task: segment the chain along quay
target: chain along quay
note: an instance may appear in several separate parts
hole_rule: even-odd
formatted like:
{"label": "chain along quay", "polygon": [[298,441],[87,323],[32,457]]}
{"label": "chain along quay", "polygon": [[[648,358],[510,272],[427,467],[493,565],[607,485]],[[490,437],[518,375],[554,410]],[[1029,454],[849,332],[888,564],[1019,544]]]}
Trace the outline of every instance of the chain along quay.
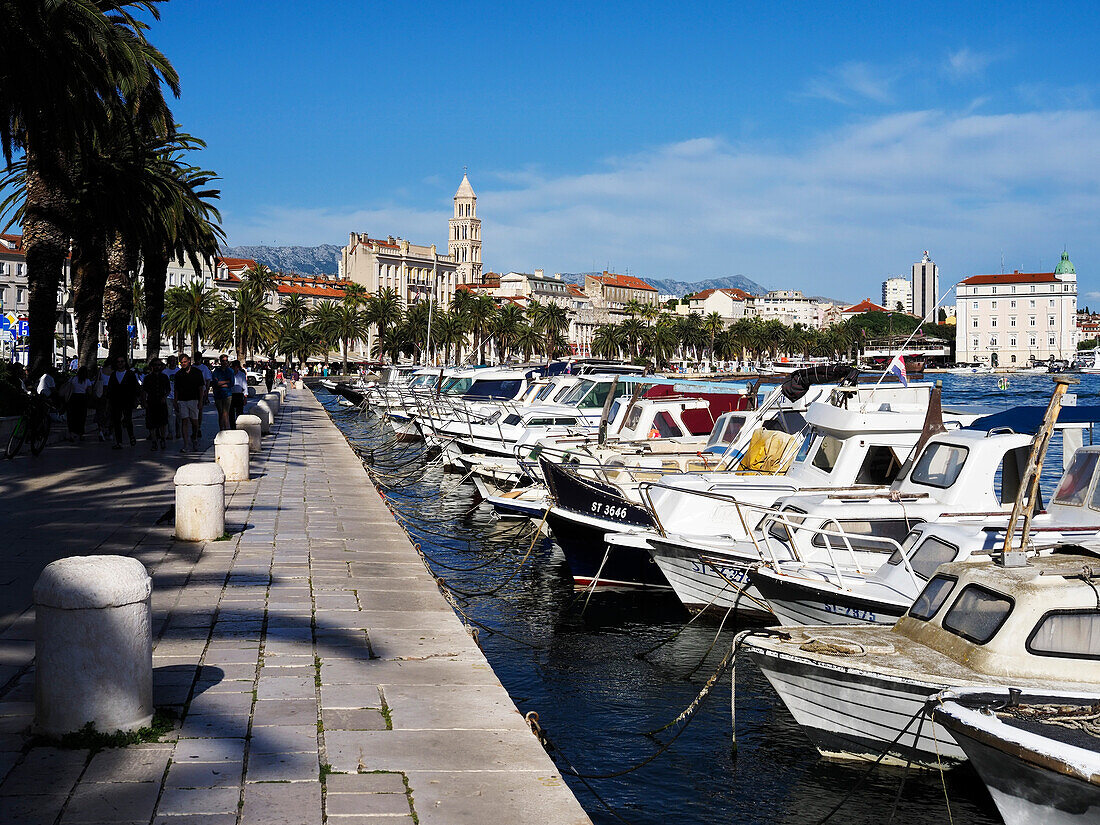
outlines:
{"label": "chain along quay", "polygon": [[[695,552],[693,564],[702,581],[712,576],[731,597],[710,591],[691,605],[679,588],[618,580],[615,553],[636,543],[637,523],[616,534],[612,522],[631,522],[634,509],[665,514],[658,491],[607,499],[608,491],[629,491],[631,482],[656,483],[674,450],[655,426],[643,425],[644,452],[629,449],[630,415],[653,422],[646,398],[631,382],[601,397],[604,428],[626,434],[597,447],[594,420],[591,439],[564,425],[565,411],[477,397],[446,400],[446,380],[434,369],[427,392],[366,384],[317,387],[318,396],[365,463],[374,483],[516,704],[537,729],[561,773],[594,822],[680,822],[1001,822],[998,809],[970,764],[926,770],[921,758],[898,759],[883,748],[839,759],[790,711],[755,661],[771,625],[791,623],[748,585],[760,580],[726,556]],[[1020,476],[1055,385],[1052,376],[942,376],[941,412],[947,432],[932,437],[931,450],[967,443],[971,473],[955,471],[965,495],[956,503],[949,494],[892,496],[908,512],[892,546],[921,529],[971,530],[979,514],[978,534],[1002,538]],[[889,431],[863,416],[856,484],[874,483],[867,471],[905,474],[907,454],[927,427],[929,384],[873,389],[893,417]],[[1047,444],[1039,486],[1043,501],[1050,502],[1076,446],[1091,444],[1094,413],[1100,377],[1081,375]],[[815,404],[826,404],[834,382],[796,415],[812,440],[832,432],[834,487],[854,446]],[[831,601],[810,624],[844,625],[894,621],[883,608]],[[570,465],[566,481],[601,461],[586,483],[605,497],[584,499],[582,515],[565,513],[570,490],[556,483],[552,462]],[[1059,532],[1043,515],[1032,520],[1032,542],[1081,540],[1100,531],[1100,518],[1082,532]],[[569,519],[598,530],[588,563],[578,557]],[[688,448],[695,467],[677,463],[673,472],[727,470],[716,461],[707,467],[706,437]],[[796,451],[788,477],[819,449],[816,441]],[[709,546],[720,545],[736,517],[727,506],[725,526],[716,528]],[[733,656],[731,646],[747,634],[754,654]],[[736,744],[731,715],[731,674],[736,683]],[[869,391],[865,384],[848,400],[846,416]],[[977,483],[998,501],[989,505],[970,489]],[[669,517],[659,548],[680,527]],[[694,545],[705,544],[706,525],[695,524]],[[510,436],[513,422],[540,432]],[[856,523],[839,519],[837,530],[861,530]],[[1061,519],[1067,511],[1053,503],[1048,517]],[[518,462],[519,484],[503,483]],[[894,465],[874,445],[890,445]],[[867,537],[855,551],[878,550]],[[654,410],[670,410],[668,399],[654,401]],[[684,434],[682,410],[672,415]],[[923,402],[903,394],[915,389]]]}

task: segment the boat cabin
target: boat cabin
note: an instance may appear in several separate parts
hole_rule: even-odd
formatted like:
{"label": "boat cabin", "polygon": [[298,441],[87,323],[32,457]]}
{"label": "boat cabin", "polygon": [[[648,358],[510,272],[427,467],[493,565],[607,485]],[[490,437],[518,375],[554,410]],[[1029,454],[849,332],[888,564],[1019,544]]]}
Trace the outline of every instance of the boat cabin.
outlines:
{"label": "boat cabin", "polygon": [[892,632],[935,650],[976,673],[1003,678],[1040,679],[1100,685],[1100,556],[1085,552],[1080,547],[1068,546],[1066,551],[1029,559],[1022,567],[1005,567],[988,560],[972,559],[940,566],[909,610],[894,627]]}

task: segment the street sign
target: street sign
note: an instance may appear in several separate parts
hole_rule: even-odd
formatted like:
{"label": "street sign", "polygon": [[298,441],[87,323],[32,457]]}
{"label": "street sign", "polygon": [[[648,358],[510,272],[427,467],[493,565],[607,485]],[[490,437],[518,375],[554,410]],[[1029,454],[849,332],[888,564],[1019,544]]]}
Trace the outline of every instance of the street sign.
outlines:
{"label": "street sign", "polygon": [[17,337],[26,337],[29,333],[29,324],[28,320],[24,318],[21,318],[17,320],[16,333]]}
{"label": "street sign", "polygon": [[128,334],[131,339],[137,339],[137,330],[136,325],[127,325],[127,330]]}

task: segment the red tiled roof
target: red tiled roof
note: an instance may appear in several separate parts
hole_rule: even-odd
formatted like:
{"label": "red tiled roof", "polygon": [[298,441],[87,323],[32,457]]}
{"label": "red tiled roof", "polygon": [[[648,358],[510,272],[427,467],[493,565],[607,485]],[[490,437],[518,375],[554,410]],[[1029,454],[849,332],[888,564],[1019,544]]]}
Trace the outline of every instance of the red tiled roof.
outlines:
{"label": "red tiled roof", "polygon": [[566,286],[570,295],[574,297],[588,297],[586,293],[577,285],[570,284]]}
{"label": "red tiled roof", "polygon": [[689,296],[689,300],[704,300],[708,298],[716,292],[721,292],[729,296],[735,300],[747,300],[753,296],[737,288],[725,288],[721,289],[711,288]]}
{"label": "red tiled roof", "polygon": [[657,292],[656,288],[639,279],[632,276],[625,275],[621,275],[604,271],[602,276],[589,276],[606,286],[615,286],[625,288]]}
{"label": "red tiled roof", "polygon": [[0,233],[0,239],[9,243],[14,244],[14,248],[9,249],[5,243],[2,248],[11,252],[22,252],[22,235],[6,234]]}
{"label": "red tiled roof", "polygon": [[365,235],[360,236],[360,243],[366,246],[374,245],[392,248],[399,248],[399,244],[395,242],[391,242],[386,240],[373,239],[364,234]]}
{"label": "red tiled roof", "polygon": [[992,275],[978,275],[967,278],[959,283],[966,285],[990,285],[1032,283],[1046,283],[1055,282],[1059,280],[1054,273],[1022,273],[1017,270],[1011,273]]}
{"label": "red tiled roof", "polygon": [[869,312],[886,312],[885,308],[876,304],[865,298],[864,300],[857,304],[843,310],[844,313],[853,314],[859,314]]}
{"label": "red tiled roof", "polygon": [[279,294],[286,295],[300,295],[316,297],[339,299],[343,299],[345,292],[343,288],[327,288],[315,286],[303,286],[288,284],[280,284],[275,288]]}
{"label": "red tiled roof", "polygon": [[220,257],[216,258],[216,265],[224,265],[230,270],[251,268],[257,266],[257,262],[252,259]]}

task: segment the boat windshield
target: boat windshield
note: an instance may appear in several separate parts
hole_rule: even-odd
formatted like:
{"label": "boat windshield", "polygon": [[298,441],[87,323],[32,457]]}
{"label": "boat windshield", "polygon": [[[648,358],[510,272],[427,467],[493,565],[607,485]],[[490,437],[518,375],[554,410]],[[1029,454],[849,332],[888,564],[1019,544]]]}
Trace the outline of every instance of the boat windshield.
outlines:
{"label": "boat windshield", "polygon": [[[941,565],[955,560],[959,552],[958,548],[943,541],[937,537],[930,535],[909,557],[909,562],[914,572],[923,579],[929,579]],[[888,562],[892,565],[900,564],[901,558],[899,552],[895,551]],[[902,546],[904,552],[912,543],[913,533]]]}
{"label": "boat windshield", "polygon": [[834,469],[838,457],[843,446],[843,442],[833,436],[825,435],[820,440],[820,444],[814,456],[812,465],[828,473]]}
{"label": "boat windshield", "polygon": [[993,638],[1007,619],[1014,605],[1010,598],[978,584],[968,584],[963,590],[943,618],[942,624],[944,628],[976,644],[985,644]]}
{"label": "boat windshield", "polygon": [[456,395],[465,393],[470,387],[474,380],[468,377],[464,378],[457,377],[453,377],[445,380],[440,389],[440,393],[446,395]]}
{"label": "boat windshield", "polygon": [[514,398],[521,388],[522,380],[518,378],[514,379],[498,379],[476,380],[463,394],[468,398],[486,398],[509,399]]}
{"label": "boat windshield", "polygon": [[415,376],[409,383],[409,387],[419,387],[428,386],[434,383],[438,376],[429,374]]}
{"label": "boat windshield", "polygon": [[965,462],[969,451],[967,447],[940,442],[930,444],[924,451],[910,475],[911,480],[915,483],[945,489],[951,487],[957,480]]}
{"label": "boat windshield", "polygon": [[717,445],[727,445],[733,442],[737,437],[743,428],[745,421],[745,416],[741,415],[729,415],[723,417],[722,426],[715,428],[710,437],[707,444],[708,448]]}
{"label": "boat windshield", "polygon": [[1080,506],[1084,504],[1099,454],[1095,452],[1086,452],[1080,451],[1075,454],[1069,467],[1065,472],[1053,499],[1053,503],[1065,506]]}
{"label": "boat windshield", "polygon": [[570,389],[560,400],[561,404],[576,406],[581,399],[595,386],[595,382],[585,380],[580,382]]}
{"label": "boat windshield", "polygon": [[555,385],[551,382],[540,390],[535,397],[535,400],[542,401],[549,397],[555,391]]}
{"label": "boat windshield", "polygon": [[940,609],[950,595],[957,581],[954,577],[942,575],[936,575],[929,582],[910,608],[907,614],[912,618],[924,621],[931,619]]}

